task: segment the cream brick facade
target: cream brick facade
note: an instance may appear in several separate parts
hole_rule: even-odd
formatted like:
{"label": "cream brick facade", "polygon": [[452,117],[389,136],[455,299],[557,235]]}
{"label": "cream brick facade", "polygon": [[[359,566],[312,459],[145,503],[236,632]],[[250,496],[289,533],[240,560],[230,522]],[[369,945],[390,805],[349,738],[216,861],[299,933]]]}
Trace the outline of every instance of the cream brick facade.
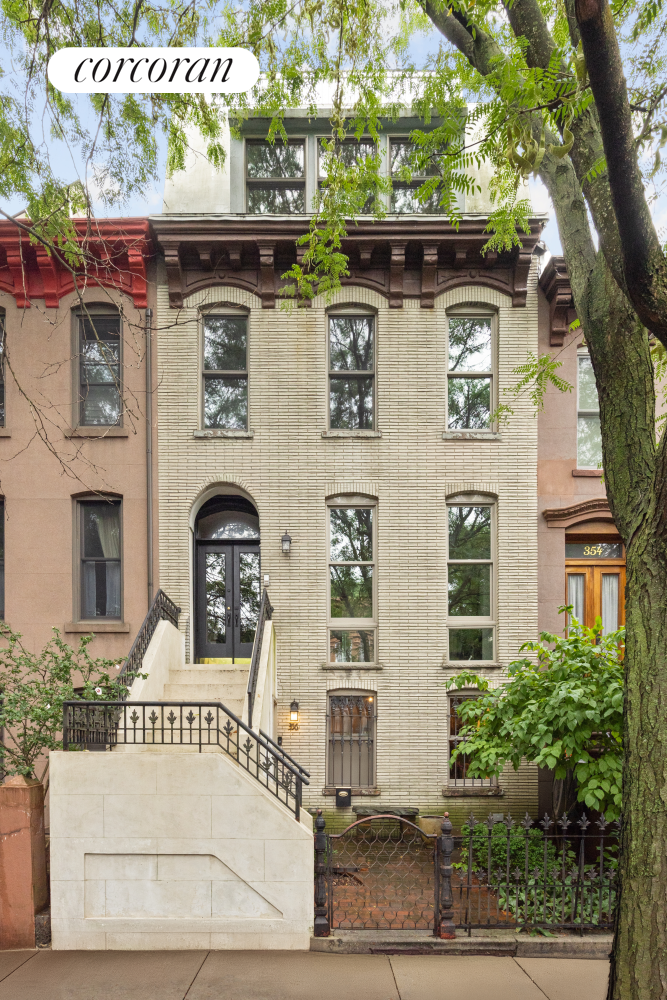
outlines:
{"label": "cream brick facade", "polygon": [[[185,297],[183,309],[171,309],[166,280],[158,282],[158,396],[161,587],[182,607],[181,627],[186,637],[186,660],[192,656],[193,586],[193,526],[197,508],[214,493],[233,487],[246,492],[260,512],[262,574],[268,574],[277,644],[279,693],[276,732],[283,735],[285,749],[312,772],[303,805],[331,809],[333,799],[324,797],[327,690],[377,691],[377,797],[363,800],[373,805],[418,806],[423,814],[448,809],[458,823],[472,809],[481,817],[492,811],[537,812],[537,769],[530,767],[502,775],[503,798],[442,798],[448,782],[448,706],[445,682],[454,671],[446,665],[446,498],[458,492],[483,492],[497,498],[497,592],[496,667],[479,671],[497,681],[523,641],[537,635],[537,421],[529,400],[520,396],[509,424],[494,440],[444,440],[448,309],[465,304],[482,305],[497,311],[497,380],[499,394],[515,380],[511,370],[538,347],[538,287],[535,261],[530,270],[526,306],[513,306],[511,296],[472,282],[435,297],[435,309],[420,308],[419,300],[405,298],[403,308],[389,308],[387,297],[367,288],[348,284],[336,296],[333,304],[353,303],[377,309],[377,437],[322,437],[327,425],[326,308],[320,297],[308,308],[292,312],[263,308],[259,296],[223,283]],[[327,496],[363,493],[377,500],[377,668],[331,669],[327,661]],[[253,438],[194,437],[200,426],[200,309],[222,303],[248,308],[249,426]],[[289,702],[300,701],[300,731],[288,732]],[[294,540],[290,557],[281,554],[280,538],[287,529]],[[350,821],[350,812],[337,810],[337,822]]]}

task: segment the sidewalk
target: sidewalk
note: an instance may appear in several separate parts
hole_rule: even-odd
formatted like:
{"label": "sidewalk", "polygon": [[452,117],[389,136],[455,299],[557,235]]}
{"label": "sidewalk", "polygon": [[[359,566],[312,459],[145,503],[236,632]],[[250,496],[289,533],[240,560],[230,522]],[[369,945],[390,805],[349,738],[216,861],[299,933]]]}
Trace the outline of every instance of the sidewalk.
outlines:
{"label": "sidewalk", "polygon": [[0,1000],[221,1000],[423,1000],[546,1000],[605,1000],[608,963],[602,960],[473,956],[412,955],[339,955],[309,952],[203,952],[185,951],[155,952],[56,952],[46,951],[0,952]]}

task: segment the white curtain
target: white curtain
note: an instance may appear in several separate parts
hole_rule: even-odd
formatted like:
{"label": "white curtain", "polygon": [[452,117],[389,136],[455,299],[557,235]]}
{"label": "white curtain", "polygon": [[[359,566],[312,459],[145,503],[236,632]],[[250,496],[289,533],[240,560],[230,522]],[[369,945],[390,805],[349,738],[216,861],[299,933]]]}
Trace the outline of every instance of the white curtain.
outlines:
{"label": "white curtain", "polygon": [[120,538],[119,509],[116,504],[99,505],[95,512],[98,534],[104,558],[120,558]]}
{"label": "white curtain", "polygon": [[602,591],[601,600],[602,606],[601,613],[603,628],[603,636],[615,631],[618,627],[618,610],[619,588],[619,578],[618,574],[602,574]]}
{"label": "white curtain", "polygon": [[584,625],[585,605],[585,574],[568,574],[568,604],[573,606],[572,617],[577,619],[580,624]]}

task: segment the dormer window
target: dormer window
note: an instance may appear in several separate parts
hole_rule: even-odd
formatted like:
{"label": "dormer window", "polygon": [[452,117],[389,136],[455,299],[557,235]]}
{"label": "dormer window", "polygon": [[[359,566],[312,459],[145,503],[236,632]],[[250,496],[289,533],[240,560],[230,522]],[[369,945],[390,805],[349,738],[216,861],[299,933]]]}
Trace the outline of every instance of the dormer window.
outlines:
{"label": "dormer window", "polygon": [[246,209],[248,214],[273,214],[277,215],[300,214],[305,213],[305,147],[303,139],[290,140],[286,145],[278,138],[274,144],[261,140],[246,140]]}
{"label": "dormer window", "polygon": [[[372,138],[366,136],[358,140],[354,138],[347,138],[338,144],[336,152],[345,167],[354,167],[368,157],[376,156],[377,148]],[[321,138],[318,142],[318,159],[319,163],[318,176],[318,187],[322,187],[327,178],[326,151],[323,142]],[[373,214],[375,197],[371,190],[363,205],[357,210],[362,214]]]}

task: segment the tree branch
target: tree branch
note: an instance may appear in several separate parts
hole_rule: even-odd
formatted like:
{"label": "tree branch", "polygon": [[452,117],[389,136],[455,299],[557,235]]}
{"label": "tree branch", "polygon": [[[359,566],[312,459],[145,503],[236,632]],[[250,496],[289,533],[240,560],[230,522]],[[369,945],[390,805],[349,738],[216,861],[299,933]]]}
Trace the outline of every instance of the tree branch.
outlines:
{"label": "tree branch", "polygon": [[667,264],[654,227],[645,197],[643,180],[638,164],[630,110],[620,51],[611,13],[607,0],[575,0],[575,11],[581,35],[589,78],[599,118],[613,203],[621,240],[621,250],[628,293],[643,323],[667,346]]}

